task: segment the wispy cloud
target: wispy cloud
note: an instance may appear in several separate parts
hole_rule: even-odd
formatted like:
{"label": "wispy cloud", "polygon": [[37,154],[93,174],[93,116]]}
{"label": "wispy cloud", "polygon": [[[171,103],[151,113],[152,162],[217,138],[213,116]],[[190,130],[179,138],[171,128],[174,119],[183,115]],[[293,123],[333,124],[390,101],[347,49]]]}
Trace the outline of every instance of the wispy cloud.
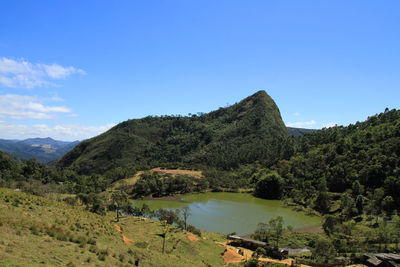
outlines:
{"label": "wispy cloud", "polygon": [[58,140],[72,141],[75,140],[81,140],[93,137],[102,133],[106,131],[116,124],[108,124],[100,126],[91,126],[79,124],[57,124],[53,125],[43,124],[38,124],[31,126],[20,124],[9,123],[4,121],[0,121],[0,138],[9,139],[24,139],[34,137],[51,137]]}
{"label": "wispy cloud", "polygon": [[309,120],[311,121],[301,122],[295,122],[287,123],[288,128],[289,127],[293,127],[306,128],[312,126],[316,124],[316,121],[314,120]]}
{"label": "wispy cloud", "polygon": [[298,112],[295,112],[291,115],[295,116],[299,116],[302,115]]}
{"label": "wispy cloud", "polygon": [[25,95],[20,95],[7,94],[3,95],[0,95],[0,117],[4,118],[9,118],[18,120],[27,119],[49,119],[57,117],[57,114],[62,113],[69,113],[72,111],[70,109],[64,106],[53,106],[45,105],[42,103],[44,100],[37,97]]}
{"label": "wispy cloud", "polygon": [[52,65],[38,63],[34,64],[24,60],[25,59],[20,59],[16,60],[4,57],[0,58],[0,84],[1,84],[7,87],[14,88],[18,87],[31,89],[32,88],[39,87],[50,84],[51,80],[55,80],[64,79],[73,74],[79,74],[83,75],[86,74],[83,70],[70,66],[66,67],[56,64],[50,64]]}

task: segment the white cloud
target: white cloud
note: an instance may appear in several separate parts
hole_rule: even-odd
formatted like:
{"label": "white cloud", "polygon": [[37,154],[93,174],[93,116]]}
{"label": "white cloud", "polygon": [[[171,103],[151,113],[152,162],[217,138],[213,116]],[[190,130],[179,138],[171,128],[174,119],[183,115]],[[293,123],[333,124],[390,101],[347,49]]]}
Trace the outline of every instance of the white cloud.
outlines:
{"label": "white cloud", "polygon": [[87,139],[98,135],[106,131],[116,124],[108,124],[100,126],[91,126],[79,124],[58,124],[54,125],[42,124],[38,124],[31,126],[19,124],[9,123],[0,120],[0,138],[9,139],[23,139],[35,137],[52,137],[53,139],[60,140],[70,141]]}
{"label": "white cloud", "polygon": [[50,84],[50,80],[55,79],[64,79],[73,74],[86,74],[83,70],[70,66],[66,67],[56,64],[46,65],[48,64],[34,64],[29,62],[22,59],[16,60],[3,57],[4,58],[0,58],[0,84],[12,88],[19,87],[31,89],[32,88]]}
{"label": "white cloud", "polygon": [[18,95],[7,94],[3,95],[0,95],[0,117],[4,117],[18,120],[27,119],[49,119],[57,117],[57,114],[62,113],[69,113],[72,111],[70,109],[64,106],[47,106],[41,103],[43,100],[37,97],[24,95]]}
{"label": "white cloud", "polygon": [[298,112],[295,112],[294,111],[293,116],[299,116],[302,115]]}
{"label": "white cloud", "polygon": [[45,70],[48,76],[54,79],[64,79],[70,75],[75,73],[84,75],[86,74],[83,70],[74,68],[75,67],[63,67],[59,65],[55,64],[51,64],[53,65],[40,65],[38,66],[42,66],[44,70]]}
{"label": "white cloud", "polygon": [[322,125],[322,128],[328,128],[332,127],[337,126],[337,123],[335,122],[328,122],[330,123],[326,123]]}
{"label": "white cloud", "polygon": [[290,127],[306,128],[312,126],[316,124],[316,121],[314,120],[310,120],[312,121],[300,122],[295,122],[287,123],[287,126]]}

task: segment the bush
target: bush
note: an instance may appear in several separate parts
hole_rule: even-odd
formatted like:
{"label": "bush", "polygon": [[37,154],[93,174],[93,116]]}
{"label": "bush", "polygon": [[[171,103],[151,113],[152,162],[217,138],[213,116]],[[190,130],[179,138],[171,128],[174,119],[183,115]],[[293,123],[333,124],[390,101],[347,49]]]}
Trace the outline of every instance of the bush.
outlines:
{"label": "bush", "polygon": [[29,228],[31,232],[33,235],[39,235],[39,233],[38,228],[34,225],[33,225]]}
{"label": "bush", "polygon": [[258,267],[258,260],[255,258],[253,258],[245,262],[245,267]]}
{"label": "bush", "polygon": [[135,247],[136,246],[140,248],[147,248],[148,244],[148,243],[144,241],[142,242],[139,241],[135,243]]}
{"label": "bush", "polygon": [[63,199],[63,201],[70,205],[75,206],[77,203],[77,198],[75,197],[67,197]]}
{"label": "bush", "polygon": [[105,257],[107,257],[103,254],[99,254],[98,257],[99,260],[101,261],[105,261]]}
{"label": "bush", "polygon": [[201,236],[201,231],[192,225],[187,225],[187,231],[188,231],[199,236],[200,238]]}

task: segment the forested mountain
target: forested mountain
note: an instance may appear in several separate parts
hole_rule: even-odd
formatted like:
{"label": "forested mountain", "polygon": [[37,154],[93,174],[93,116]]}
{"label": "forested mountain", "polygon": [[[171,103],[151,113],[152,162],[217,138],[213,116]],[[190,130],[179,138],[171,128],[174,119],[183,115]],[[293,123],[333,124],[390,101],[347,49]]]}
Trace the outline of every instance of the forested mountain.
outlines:
{"label": "forested mountain", "polygon": [[62,141],[55,140],[51,138],[31,138],[23,140],[8,140],[0,139],[0,150],[11,154],[18,158],[22,159],[26,159],[35,158],[38,162],[47,163],[61,157],[79,143],[79,141],[70,142]]}
{"label": "forested mountain", "polygon": [[[312,132],[298,139],[294,148],[294,155],[288,160],[282,160],[271,169],[277,171],[274,181],[281,185],[279,188],[286,188],[286,197],[292,197],[296,202],[308,205],[313,205],[322,212],[327,212],[330,207],[329,201],[334,199],[328,197],[324,192],[343,193],[350,193],[347,200],[355,210],[357,200],[379,205],[373,208],[389,212],[400,207],[400,156],[400,110],[387,110],[383,113],[369,117],[365,122],[358,122],[345,127],[339,126]],[[268,191],[262,191],[260,196],[268,197]]]}
{"label": "forested mountain", "polygon": [[60,168],[71,167],[81,173],[103,173],[111,169],[119,167],[135,169],[143,169],[163,165],[178,167],[200,167],[205,166],[225,170],[236,168],[241,164],[247,164],[257,161],[267,166],[274,164],[286,152],[285,145],[290,137],[281,117],[279,110],[274,101],[264,91],[260,91],[238,103],[226,108],[221,108],[215,111],[198,116],[194,115],[189,117],[173,116],[149,117],[122,122],[105,133],[81,143],[63,157],[59,162]]}
{"label": "forested mountain", "polygon": [[298,128],[291,127],[287,127],[289,135],[296,137],[300,137],[305,135],[306,134],[316,131],[315,129]]}

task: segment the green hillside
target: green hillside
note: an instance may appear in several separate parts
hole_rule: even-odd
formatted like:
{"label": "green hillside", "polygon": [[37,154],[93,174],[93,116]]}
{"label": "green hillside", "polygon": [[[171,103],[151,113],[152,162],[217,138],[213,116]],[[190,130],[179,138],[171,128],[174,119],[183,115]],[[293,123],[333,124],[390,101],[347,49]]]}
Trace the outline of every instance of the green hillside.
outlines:
{"label": "green hillside", "polygon": [[[371,213],[380,213],[385,212],[390,214],[400,206],[400,197],[398,193],[400,189],[400,110],[393,109],[370,117],[366,121],[346,126],[334,127],[313,132],[301,137],[295,145],[295,154],[287,161],[282,161],[274,167],[282,177],[286,187],[287,195],[293,198],[300,203],[310,202],[314,199],[316,208],[324,212],[328,212],[331,205],[328,198],[320,194],[325,191],[337,193],[345,193],[350,206],[350,214],[346,215],[362,213],[362,205]],[[360,204],[359,211],[352,210],[356,206],[357,198]]]}
{"label": "green hillside", "polygon": [[[164,255],[162,251],[162,238],[158,235],[163,233],[163,227],[160,222],[151,220],[142,220],[138,217],[128,216],[118,222],[114,221],[116,215],[109,213],[103,216],[88,212],[81,206],[72,206],[68,204],[15,191],[8,189],[0,188],[0,266],[134,266],[135,262],[139,261],[139,266],[223,266],[223,260],[221,254],[224,250],[223,246],[218,245],[214,241],[223,241],[225,236],[203,232],[201,237],[190,240],[187,233],[171,225],[167,235]],[[118,231],[117,227],[121,227],[126,241]]]}
{"label": "green hillside", "polygon": [[282,121],[279,110],[273,100],[262,90],[238,103],[226,108],[221,108],[215,111],[197,116],[193,115],[189,117],[173,116],[149,117],[122,122],[105,133],[81,143],[63,157],[59,162],[60,167],[71,167],[82,174],[102,173],[117,167],[136,169],[144,169],[164,165],[176,167],[198,167],[207,166],[228,170],[232,168],[236,168],[241,164],[252,163],[258,160],[266,165],[270,165],[280,158],[283,144],[288,137],[288,132]]}
{"label": "green hillside", "polygon": [[317,130],[313,129],[297,128],[291,127],[287,127],[289,134],[290,135],[296,137],[300,137],[305,135],[306,134],[311,133]]}

